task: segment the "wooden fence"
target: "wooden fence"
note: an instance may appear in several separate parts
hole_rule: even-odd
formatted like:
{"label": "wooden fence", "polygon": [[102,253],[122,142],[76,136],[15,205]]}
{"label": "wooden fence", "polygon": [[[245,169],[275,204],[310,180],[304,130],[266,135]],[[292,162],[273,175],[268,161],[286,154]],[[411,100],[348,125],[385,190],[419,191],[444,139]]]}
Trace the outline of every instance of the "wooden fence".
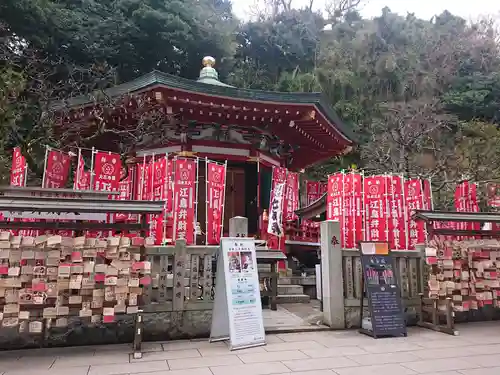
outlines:
{"label": "wooden fence", "polygon": [[186,246],[184,241],[177,241],[176,246],[156,246],[146,248],[146,255],[152,266],[151,274],[152,278],[151,284],[143,289],[142,304],[141,308],[145,312],[160,312],[202,310],[211,310],[213,303],[215,284],[213,265],[218,246]]}

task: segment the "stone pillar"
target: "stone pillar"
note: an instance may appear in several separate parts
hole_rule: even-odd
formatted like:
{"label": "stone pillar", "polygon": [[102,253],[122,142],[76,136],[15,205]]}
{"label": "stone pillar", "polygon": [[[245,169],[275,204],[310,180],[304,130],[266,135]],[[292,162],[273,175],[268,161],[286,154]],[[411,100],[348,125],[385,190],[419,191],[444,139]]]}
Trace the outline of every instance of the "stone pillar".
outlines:
{"label": "stone pillar", "polygon": [[229,220],[229,236],[232,237],[248,237],[248,220],[246,217],[236,216],[238,217],[234,217]]}
{"label": "stone pillar", "polygon": [[345,329],[344,292],[343,294],[342,249],[340,243],[341,237],[340,226],[339,222],[329,220],[321,223],[320,231],[321,237],[321,269],[322,289],[323,311],[323,319],[325,324],[334,329]]}

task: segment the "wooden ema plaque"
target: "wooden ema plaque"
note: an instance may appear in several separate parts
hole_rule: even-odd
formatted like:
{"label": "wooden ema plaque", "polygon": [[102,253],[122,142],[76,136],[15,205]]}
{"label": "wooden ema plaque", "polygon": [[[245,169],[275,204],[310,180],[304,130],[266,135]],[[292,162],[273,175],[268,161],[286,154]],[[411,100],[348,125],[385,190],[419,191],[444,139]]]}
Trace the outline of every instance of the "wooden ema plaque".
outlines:
{"label": "wooden ema plaque", "polygon": [[401,300],[400,291],[395,270],[393,258],[387,242],[361,242],[360,245],[362,270],[362,289],[366,291],[369,303],[370,320],[363,318],[363,298],[361,299],[360,332],[371,336],[375,338],[386,337],[398,337],[407,335],[406,322]]}
{"label": "wooden ema plaque", "polygon": [[75,238],[56,235],[43,235],[35,237],[12,236],[9,232],[0,232],[0,323],[2,327],[18,328],[20,332],[43,333],[44,329],[52,326],[65,327],[72,316],[87,319],[92,323],[114,323],[116,314],[135,314],[138,310],[138,299],[142,293],[142,287],[151,283],[151,263],[143,260],[141,254],[145,241],[142,237],[131,238],[116,236],[103,239],[79,237]]}

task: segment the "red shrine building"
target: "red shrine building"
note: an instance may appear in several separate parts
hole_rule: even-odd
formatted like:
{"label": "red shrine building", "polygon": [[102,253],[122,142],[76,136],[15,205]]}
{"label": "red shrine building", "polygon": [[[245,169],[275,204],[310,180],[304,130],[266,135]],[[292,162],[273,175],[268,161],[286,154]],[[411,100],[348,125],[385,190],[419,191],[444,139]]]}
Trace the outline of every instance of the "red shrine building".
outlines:
{"label": "red shrine building", "polygon": [[[224,235],[228,235],[229,219],[236,216],[248,217],[249,234],[264,238],[267,227],[264,222],[269,209],[273,167],[284,167],[291,171],[299,172],[312,165],[349,152],[353,144],[351,133],[337,116],[326,97],[319,93],[293,93],[271,92],[241,89],[225,84],[218,79],[218,72],[214,69],[215,59],[206,56],[198,80],[194,81],[154,71],[129,82],[111,88],[106,93],[109,99],[127,97],[127,106],[134,107],[133,100],[148,100],[148,105],[140,110],[160,111],[176,120],[159,124],[162,134],[161,141],[156,137],[144,140],[136,146],[129,162],[141,164],[146,156],[166,154],[192,158],[208,159],[227,163],[223,227]],[[96,101],[88,97],[79,97],[69,101],[70,110],[62,122],[73,127],[77,122],[91,124],[96,123],[94,112]],[[108,114],[113,120],[107,122],[118,129],[134,126],[134,114],[119,109],[124,105],[118,101],[117,110]],[[198,168],[198,202],[205,202],[205,168]],[[109,148],[111,142],[118,143],[119,139],[112,139],[112,135],[106,134],[105,140],[96,138],[96,147]],[[197,219],[203,232],[205,223],[205,204],[199,204],[197,212]],[[292,243],[296,243],[298,239],[293,236],[287,239]],[[297,224],[289,223],[288,228]]]}

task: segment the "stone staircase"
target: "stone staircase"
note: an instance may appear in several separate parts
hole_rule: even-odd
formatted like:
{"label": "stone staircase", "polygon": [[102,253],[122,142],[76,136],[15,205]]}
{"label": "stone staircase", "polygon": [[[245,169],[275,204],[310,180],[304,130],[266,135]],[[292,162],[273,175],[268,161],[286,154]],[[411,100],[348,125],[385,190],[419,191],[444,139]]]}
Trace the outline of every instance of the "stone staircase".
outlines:
{"label": "stone staircase", "polygon": [[305,294],[301,283],[302,277],[284,276],[280,276],[278,283],[278,291],[277,302],[278,304],[295,303],[310,303],[310,296]]}

